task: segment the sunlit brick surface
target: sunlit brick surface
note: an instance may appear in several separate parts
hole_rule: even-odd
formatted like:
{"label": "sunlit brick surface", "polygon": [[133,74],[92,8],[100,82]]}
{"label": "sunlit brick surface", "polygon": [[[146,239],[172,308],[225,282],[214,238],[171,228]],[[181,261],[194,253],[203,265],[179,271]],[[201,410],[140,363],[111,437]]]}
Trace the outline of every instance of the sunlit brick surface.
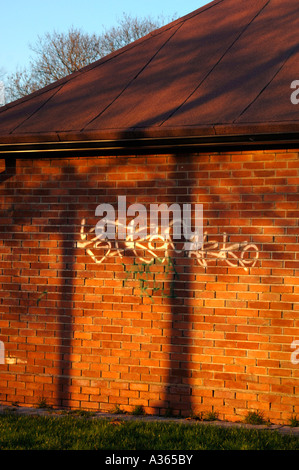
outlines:
{"label": "sunlit brick surface", "polygon": [[[299,287],[298,218],[299,160],[297,151],[254,151],[248,152],[124,157],[17,159],[15,168],[2,168],[0,188],[1,220],[0,263],[1,306],[0,315],[0,341],[4,348],[4,364],[0,365],[0,402],[36,406],[42,398],[50,405],[111,411],[118,404],[123,410],[132,411],[136,405],[143,405],[147,413],[163,414],[170,411],[184,416],[214,410],[221,419],[240,420],[251,410],[260,410],[273,422],[288,422],[291,416],[299,414],[299,366],[294,342],[299,340]],[[78,247],[84,229],[87,241],[96,222],[95,211],[97,205],[105,202],[116,206],[118,195],[126,195],[128,204],[175,203],[203,204],[206,238],[203,252],[197,257],[170,251],[170,257],[177,274],[167,271],[165,263],[151,266],[146,292],[131,271],[136,260],[133,254],[109,256],[103,247]]]}

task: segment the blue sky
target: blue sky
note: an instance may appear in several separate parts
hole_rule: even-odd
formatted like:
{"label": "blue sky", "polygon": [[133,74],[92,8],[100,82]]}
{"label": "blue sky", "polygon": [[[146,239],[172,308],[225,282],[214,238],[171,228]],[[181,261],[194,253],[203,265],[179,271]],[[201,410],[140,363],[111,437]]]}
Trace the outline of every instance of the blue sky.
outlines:
{"label": "blue sky", "polygon": [[116,24],[118,19],[125,13],[141,17],[148,16],[156,17],[162,14],[167,18],[176,15],[180,17],[193,11],[210,2],[210,0],[152,0],[148,1],[140,0],[0,0],[0,17],[1,21],[0,32],[0,72],[12,73],[18,68],[26,66],[32,53],[29,48],[29,44],[35,44],[37,36],[55,30],[61,32],[65,32],[72,26],[79,28],[88,33],[99,33]]}

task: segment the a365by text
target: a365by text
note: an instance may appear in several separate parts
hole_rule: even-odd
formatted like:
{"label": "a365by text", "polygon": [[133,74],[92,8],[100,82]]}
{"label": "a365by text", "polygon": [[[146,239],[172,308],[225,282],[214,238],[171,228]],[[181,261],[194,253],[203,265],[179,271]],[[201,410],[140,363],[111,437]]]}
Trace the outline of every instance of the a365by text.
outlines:
{"label": "a365by text", "polygon": [[158,454],[160,453],[154,454],[155,453],[148,455],[132,455],[134,456],[111,454],[113,455],[105,457],[105,465],[128,465],[134,468],[137,468],[139,464],[153,465],[190,465],[193,457],[193,455],[183,454]]}

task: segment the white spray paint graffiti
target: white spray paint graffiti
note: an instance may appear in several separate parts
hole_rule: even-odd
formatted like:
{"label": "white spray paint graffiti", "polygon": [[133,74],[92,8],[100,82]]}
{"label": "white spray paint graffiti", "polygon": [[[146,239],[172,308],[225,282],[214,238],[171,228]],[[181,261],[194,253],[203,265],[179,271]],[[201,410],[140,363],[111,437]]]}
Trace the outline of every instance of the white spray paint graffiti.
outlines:
{"label": "white spray paint graffiti", "polygon": [[[95,263],[100,264],[110,257],[118,256],[122,258],[126,249],[130,250],[140,262],[150,263],[158,256],[163,263],[169,255],[169,249],[177,253],[181,253],[185,250],[177,249],[169,233],[165,234],[152,234],[138,240],[134,240],[132,233],[138,233],[133,226],[131,231],[129,226],[135,222],[131,221],[127,228],[127,236],[122,245],[115,239],[113,249],[112,244],[108,239],[103,239],[99,236],[95,236],[95,227],[93,227],[86,233],[86,220],[82,218],[80,234],[81,241],[76,242],[75,246],[79,248],[86,249],[86,253],[90,256]],[[214,240],[208,240],[208,235],[205,231],[202,245],[198,248],[196,240],[193,241],[196,249],[185,252],[189,257],[195,256],[198,263],[201,267],[208,268],[208,260],[215,259],[223,260],[228,266],[236,267],[240,266],[246,271],[251,267],[256,266],[259,256],[259,251],[257,246],[246,241],[237,243],[230,243],[228,240],[228,235],[224,232],[221,242]],[[295,365],[299,364],[299,340],[292,342],[291,348],[296,350],[291,355],[291,363]],[[138,255],[137,250],[143,249],[149,256],[149,258],[144,258]],[[97,258],[96,249],[103,249],[103,254]],[[154,242],[160,242],[158,249]],[[114,224],[119,225],[118,220]],[[161,250],[164,253],[161,258]],[[245,257],[250,254],[250,258]],[[239,257],[236,252],[240,253]]]}
{"label": "white spray paint graffiti", "polygon": [[[106,259],[117,256],[123,257],[125,250],[130,250],[139,261],[147,263],[151,263],[155,258],[162,258],[163,262],[169,255],[169,251],[172,250],[176,253],[187,253],[188,257],[195,256],[199,265],[206,268],[208,265],[209,260],[216,259],[222,260],[228,265],[234,267],[241,266],[246,272],[251,267],[255,266],[259,257],[259,251],[257,246],[246,241],[237,243],[228,243],[228,236],[225,232],[221,242],[214,240],[208,241],[208,235],[205,231],[203,242],[199,247],[196,239],[190,240],[191,244],[191,249],[186,251],[177,247],[171,237],[171,223],[166,233],[158,234],[158,227],[155,234],[148,235],[135,241],[132,235],[138,233],[138,230],[134,230],[134,220],[129,223],[127,229],[128,234],[121,247],[119,240],[114,240],[114,249],[111,241],[107,239],[102,239],[101,236],[94,236],[95,232],[95,227],[93,227],[86,233],[86,220],[82,218],[80,234],[81,241],[76,242],[76,247],[86,249],[86,253],[90,256],[95,263],[100,264]],[[138,250],[143,250],[150,257],[148,258],[138,255]],[[96,249],[101,249],[102,253],[100,256],[96,254]],[[116,226],[119,226],[119,222],[115,221]],[[235,252],[240,252],[239,256]]]}
{"label": "white spray paint graffiti", "polygon": [[[222,247],[220,242],[214,240],[210,241],[207,241],[207,232],[204,233],[204,242],[201,248],[193,252],[197,259],[199,264],[204,267],[208,267],[208,259],[210,258],[223,259],[228,265],[233,267],[242,266],[246,272],[248,271],[248,267],[253,267],[256,265],[259,255],[259,251],[257,246],[253,244],[250,244],[246,241],[240,243],[228,244],[228,235],[225,233],[223,234]],[[250,259],[245,259],[246,253],[251,255]],[[242,250],[239,258],[235,252]],[[212,251],[217,250],[219,251]]]}

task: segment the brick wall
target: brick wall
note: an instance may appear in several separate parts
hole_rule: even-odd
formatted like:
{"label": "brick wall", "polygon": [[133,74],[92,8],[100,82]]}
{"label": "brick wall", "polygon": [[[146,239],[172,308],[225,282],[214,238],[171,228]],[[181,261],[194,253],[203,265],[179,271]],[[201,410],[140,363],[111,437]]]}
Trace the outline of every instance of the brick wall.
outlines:
{"label": "brick wall", "polygon": [[[294,341],[299,341],[299,289],[298,216],[299,160],[297,151],[257,151],[176,156],[172,155],[124,157],[18,159],[0,173],[1,234],[0,243],[0,363],[0,402],[34,406],[44,399],[49,405],[109,411],[119,405],[123,410],[132,411],[136,405],[143,405],[147,413],[163,414],[169,411],[186,416],[193,413],[216,411],[220,419],[240,420],[251,410],[260,410],[273,422],[282,423],[299,413],[299,367]],[[164,263],[155,262],[147,269],[135,255],[149,257],[149,252],[116,251],[122,246],[95,245],[93,229],[98,219],[95,215],[97,205],[105,202],[116,205],[118,195],[126,195],[128,204],[179,203],[203,204],[205,240],[204,249],[192,256],[170,250]]]}

